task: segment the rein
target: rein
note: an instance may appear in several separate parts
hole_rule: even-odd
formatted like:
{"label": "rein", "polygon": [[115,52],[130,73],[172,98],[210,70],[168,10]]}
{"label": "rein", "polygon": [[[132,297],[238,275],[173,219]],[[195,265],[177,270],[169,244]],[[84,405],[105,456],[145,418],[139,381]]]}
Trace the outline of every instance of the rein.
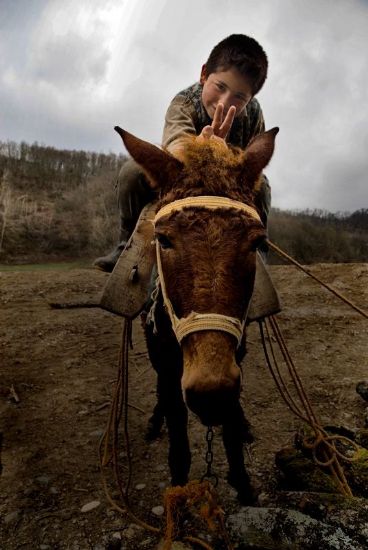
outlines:
{"label": "rein", "polygon": [[[168,297],[162,265],[160,244],[156,239],[157,268],[165,307],[171,321],[174,332],[179,343],[188,335],[194,332],[208,330],[215,330],[229,333],[235,337],[239,347],[243,334],[247,311],[245,313],[244,318],[240,320],[234,317],[213,313],[199,313],[192,311],[188,316],[179,318],[176,315],[172,303]],[[204,208],[210,210],[215,210],[221,208],[234,209],[246,213],[254,219],[262,223],[258,213],[255,209],[239,201],[233,200],[228,198],[215,196],[199,196],[195,197],[189,197],[171,202],[160,209],[157,213],[154,219],[154,226],[163,217],[188,207],[193,208]]]}

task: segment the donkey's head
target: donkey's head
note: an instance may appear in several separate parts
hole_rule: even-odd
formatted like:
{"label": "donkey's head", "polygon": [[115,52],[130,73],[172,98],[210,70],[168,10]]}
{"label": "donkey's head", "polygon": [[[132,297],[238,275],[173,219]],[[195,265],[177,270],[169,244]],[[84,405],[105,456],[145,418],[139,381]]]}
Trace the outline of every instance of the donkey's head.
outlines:
{"label": "donkey's head", "polygon": [[277,128],[255,137],[245,151],[228,148],[222,140],[191,138],[184,144],[179,160],[168,153],[116,127],[133,158],[142,166],[153,188],[159,189],[160,198],[155,224],[155,232],[161,281],[173,327],[182,346],[184,367],[182,385],[188,407],[196,413],[205,424],[217,424],[223,422],[239,395],[241,375],[235,356],[254,283],[256,262],[256,249],[267,235],[255,207],[254,198],[261,173],[272,156]]}

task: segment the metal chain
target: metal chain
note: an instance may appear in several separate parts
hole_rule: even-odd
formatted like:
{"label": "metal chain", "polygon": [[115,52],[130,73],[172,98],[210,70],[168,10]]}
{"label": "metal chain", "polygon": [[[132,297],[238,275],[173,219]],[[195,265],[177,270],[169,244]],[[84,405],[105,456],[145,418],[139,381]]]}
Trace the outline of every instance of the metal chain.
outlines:
{"label": "metal chain", "polygon": [[213,457],[213,451],[212,449],[214,436],[214,432],[212,426],[208,426],[207,430],[206,435],[207,448],[205,456],[205,461],[207,466],[205,474],[202,476],[201,481],[205,479],[212,479],[215,488],[218,484],[218,476],[212,471]]}

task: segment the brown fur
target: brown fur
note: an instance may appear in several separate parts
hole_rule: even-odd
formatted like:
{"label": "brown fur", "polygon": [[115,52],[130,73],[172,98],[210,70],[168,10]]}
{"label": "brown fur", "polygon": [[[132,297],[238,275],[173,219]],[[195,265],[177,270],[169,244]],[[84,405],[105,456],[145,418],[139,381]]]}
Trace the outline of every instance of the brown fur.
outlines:
{"label": "brown fur", "polygon": [[[165,236],[173,247],[161,250],[162,260],[168,294],[178,317],[185,317],[193,311],[200,313],[218,313],[243,320],[253,289],[255,270],[255,241],[265,236],[264,230],[260,222],[237,210],[224,208],[214,211],[196,208],[190,208],[174,213],[159,221],[156,232]],[[186,337],[182,344],[184,363],[184,371],[182,382],[188,405],[207,423],[220,423],[219,404],[223,405],[222,410],[226,409],[228,400],[238,399],[240,384],[240,372],[235,360],[236,344],[234,337],[226,333],[213,331],[194,333]],[[188,140],[181,158],[185,167],[179,180],[168,190],[164,189],[160,206],[186,196],[207,195],[223,196],[253,205],[253,182],[244,176],[243,169],[247,153],[240,150],[231,149],[214,140],[204,141]],[[208,399],[210,395],[214,396],[211,405]]]}
{"label": "brown fur", "polygon": [[[162,250],[162,261],[167,290],[178,317],[185,316],[194,311],[201,313],[219,313],[243,320],[252,293],[255,273],[255,251],[257,242],[266,235],[261,223],[243,212],[229,208],[212,211],[202,208],[187,208],[160,219],[156,227],[156,235],[167,244]],[[219,138],[188,137],[184,142],[179,159],[141,140],[122,130],[118,129],[133,157],[140,163],[150,179],[152,187],[158,187],[160,192],[159,208],[165,204],[188,196],[211,195],[226,197],[243,202],[255,208],[254,194],[261,172],[272,156],[277,128],[253,138],[245,151],[228,146]],[[187,403],[204,420],[204,411],[208,423],[218,422],[218,398],[222,399],[223,389],[227,402],[239,394],[240,376],[235,360],[236,342],[232,335],[216,331],[189,334],[182,343],[184,358],[184,374],[182,382],[187,398],[190,391],[193,398]],[[208,357],[213,355],[213,349],[222,349],[208,373]],[[213,396],[211,412],[207,402],[203,412],[203,392]]]}
{"label": "brown fur", "polygon": [[183,148],[177,155],[184,165],[179,178],[174,175],[169,185],[160,186],[162,200],[162,204],[187,196],[208,195],[224,196],[247,203],[252,205],[254,199],[252,185],[242,177],[242,171],[247,153],[239,148],[227,147],[225,143],[215,139],[205,140],[189,137],[183,143]]}

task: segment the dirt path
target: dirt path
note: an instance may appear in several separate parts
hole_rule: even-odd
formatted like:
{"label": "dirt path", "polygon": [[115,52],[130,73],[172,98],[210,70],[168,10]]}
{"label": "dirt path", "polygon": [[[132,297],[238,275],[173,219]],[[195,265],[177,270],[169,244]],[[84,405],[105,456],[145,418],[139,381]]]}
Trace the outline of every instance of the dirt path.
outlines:
{"label": "dirt path", "polygon": [[[110,508],[105,499],[98,468],[97,445],[107,420],[108,408],[115,379],[121,327],[121,319],[99,309],[54,310],[49,307],[48,302],[96,301],[107,277],[104,273],[86,269],[75,269],[68,271],[0,272],[0,373],[0,391],[1,431],[4,436],[0,501],[0,549],[87,549],[122,548],[129,550],[140,548],[155,548],[156,539]],[[362,426],[366,403],[355,393],[356,382],[367,377],[368,351],[366,321],[292,267],[274,266],[272,273],[284,307],[279,319],[291,351],[310,397],[322,422],[355,427]],[[160,520],[152,513],[152,508],[162,504],[161,494],[169,479],[166,457],[168,440],[165,433],[159,441],[147,445],[144,440],[145,426],[155,401],[155,377],[149,366],[139,322],[135,322],[130,372],[130,425],[134,470],[132,504],[138,515],[158,525]],[[277,482],[273,461],[274,452],[289,442],[298,424],[281,401],[265,366],[256,326],[250,325],[248,335],[248,354],[244,368],[245,377],[243,403],[256,437],[248,462],[251,475],[266,491],[271,491]],[[368,266],[363,264],[313,266],[313,271],[362,307],[368,309]],[[226,467],[220,439],[217,434],[215,444],[215,469],[220,476],[219,493],[226,512],[238,509],[234,493],[225,482]],[[200,477],[204,471],[204,429],[191,417],[190,426],[193,457],[192,478]],[[89,512],[81,512],[82,507],[93,501],[101,503]],[[10,395],[11,386],[19,398],[19,404]]]}

